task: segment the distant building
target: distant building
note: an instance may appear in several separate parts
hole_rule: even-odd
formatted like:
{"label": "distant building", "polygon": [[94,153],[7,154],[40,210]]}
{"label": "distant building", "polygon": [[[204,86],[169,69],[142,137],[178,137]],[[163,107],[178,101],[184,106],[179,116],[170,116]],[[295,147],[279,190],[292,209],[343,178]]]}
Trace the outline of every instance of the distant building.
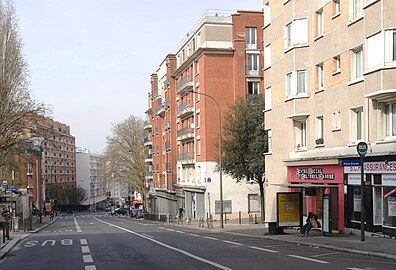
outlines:
{"label": "distant building", "polygon": [[95,210],[99,208],[104,208],[104,204],[106,199],[106,183],[104,178],[103,180],[103,159],[101,155],[91,153],[88,149],[77,147],[76,150],[76,172],[77,186],[82,188],[87,191],[87,199],[81,204],[85,205],[89,205],[91,210]]}
{"label": "distant building", "polygon": [[[145,140],[146,152],[145,161],[147,166],[146,173],[146,186],[148,190],[148,210],[154,213],[176,215],[179,208],[184,208],[184,215],[196,219],[212,214],[217,220],[220,213],[219,173],[215,171],[217,160],[217,150],[219,119],[217,105],[207,95],[211,96],[218,103],[223,119],[228,109],[228,105],[235,102],[237,97],[250,98],[263,93],[263,83],[262,70],[263,64],[262,49],[262,39],[263,13],[259,11],[239,11],[235,13],[209,10],[187,35],[174,54],[167,55],[155,73],[151,75],[151,87],[148,98],[147,120],[145,127],[147,134]],[[260,211],[259,186],[243,181],[239,183],[225,174],[223,178],[224,209],[229,217],[237,217],[239,210],[245,215]],[[192,90],[201,94],[192,94]]]}

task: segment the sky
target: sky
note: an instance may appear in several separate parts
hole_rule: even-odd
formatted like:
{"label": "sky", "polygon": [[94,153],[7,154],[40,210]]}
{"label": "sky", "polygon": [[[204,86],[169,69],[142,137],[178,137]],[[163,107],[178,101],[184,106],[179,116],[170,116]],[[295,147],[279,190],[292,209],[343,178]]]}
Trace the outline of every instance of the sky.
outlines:
{"label": "sky", "polygon": [[262,0],[128,0],[14,0],[20,34],[23,44],[23,53],[29,66],[30,74],[30,87],[33,98],[52,107],[52,116],[55,120],[70,126],[71,133],[76,139],[76,146],[90,149],[94,153],[101,154],[106,147],[106,136],[111,135],[112,126],[127,119],[131,115],[143,118],[148,107],[148,93],[150,89],[150,75],[155,72],[168,53],[175,52],[178,46],[185,36],[209,9],[228,10],[262,10]]}

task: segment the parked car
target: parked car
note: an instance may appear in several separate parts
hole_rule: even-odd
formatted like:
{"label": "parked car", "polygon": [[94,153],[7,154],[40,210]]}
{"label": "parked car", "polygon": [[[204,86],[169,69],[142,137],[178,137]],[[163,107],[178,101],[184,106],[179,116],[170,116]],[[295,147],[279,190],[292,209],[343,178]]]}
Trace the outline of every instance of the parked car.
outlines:
{"label": "parked car", "polygon": [[134,217],[138,219],[139,218],[143,218],[144,216],[144,209],[132,209],[131,212],[131,217]]}
{"label": "parked car", "polygon": [[111,212],[111,215],[127,215],[127,211],[128,213],[127,209],[123,208],[116,208],[115,210]]}

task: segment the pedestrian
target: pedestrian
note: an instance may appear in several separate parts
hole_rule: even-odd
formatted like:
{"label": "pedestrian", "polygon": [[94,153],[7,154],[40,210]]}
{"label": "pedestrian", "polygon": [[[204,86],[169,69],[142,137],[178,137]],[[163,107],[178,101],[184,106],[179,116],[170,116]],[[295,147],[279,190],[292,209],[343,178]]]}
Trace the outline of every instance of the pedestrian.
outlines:
{"label": "pedestrian", "polygon": [[310,211],[307,217],[306,222],[302,228],[301,229],[301,236],[304,237],[308,237],[308,235],[312,227],[317,228],[318,228],[318,226],[317,215]]}

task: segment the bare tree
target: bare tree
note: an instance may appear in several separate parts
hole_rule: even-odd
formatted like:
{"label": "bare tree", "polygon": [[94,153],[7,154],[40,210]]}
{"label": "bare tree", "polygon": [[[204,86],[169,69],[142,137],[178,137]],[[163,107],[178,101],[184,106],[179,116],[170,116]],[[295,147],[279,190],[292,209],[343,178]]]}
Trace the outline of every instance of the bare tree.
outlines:
{"label": "bare tree", "polygon": [[17,150],[21,138],[28,137],[37,118],[37,115],[43,115],[49,111],[44,104],[39,103],[32,99],[29,89],[28,72],[27,63],[22,54],[22,42],[19,36],[16,16],[14,6],[8,1],[5,2],[0,0],[0,168],[6,166],[9,160],[12,159]]}
{"label": "bare tree", "polygon": [[143,120],[135,116],[131,116],[123,121],[114,125],[113,126],[111,135],[107,137],[107,142],[104,157],[104,163],[106,175],[105,179],[111,179],[120,183],[127,185],[137,191],[143,196],[145,195],[144,176],[145,167],[144,160],[144,148],[143,144],[144,136],[144,128]]}

